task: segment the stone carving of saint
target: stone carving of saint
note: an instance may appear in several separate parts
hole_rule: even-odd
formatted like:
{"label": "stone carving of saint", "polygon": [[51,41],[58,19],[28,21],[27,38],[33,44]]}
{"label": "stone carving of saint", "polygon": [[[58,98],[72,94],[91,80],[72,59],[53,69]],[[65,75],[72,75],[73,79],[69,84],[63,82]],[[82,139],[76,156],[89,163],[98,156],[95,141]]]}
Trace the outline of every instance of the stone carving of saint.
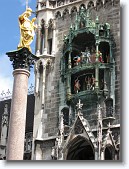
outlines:
{"label": "stone carving of saint", "polygon": [[20,34],[20,42],[18,46],[18,49],[20,49],[24,47],[28,48],[31,51],[30,45],[32,42],[34,38],[35,32],[35,30],[37,27],[34,23],[36,19],[37,18],[33,18],[31,21],[29,18],[31,16],[32,10],[31,8],[27,8],[25,12],[19,16],[19,20]]}

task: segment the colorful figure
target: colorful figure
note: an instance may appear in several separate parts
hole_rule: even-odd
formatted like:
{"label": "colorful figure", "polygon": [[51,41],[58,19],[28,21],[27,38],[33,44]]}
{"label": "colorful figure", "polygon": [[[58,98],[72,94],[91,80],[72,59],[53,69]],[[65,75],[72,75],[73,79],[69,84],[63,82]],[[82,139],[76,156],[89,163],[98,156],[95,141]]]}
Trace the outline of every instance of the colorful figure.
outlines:
{"label": "colorful figure", "polygon": [[80,86],[81,86],[79,81],[77,77],[77,79],[75,81],[74,89],[75,93],[78,93],[79,89],[80,91]]}
{"label": "colorful figure", "polygon": [[81,57],[77,55],[78,56],[75,56],[73,60],[75,61],[75,66],[77,66],[81,61]]}
{"label": "colorful figure", "polygon": [[98,52],[99,56],[99,62],[104,63],[102,56],[102,54],[99,50]]}

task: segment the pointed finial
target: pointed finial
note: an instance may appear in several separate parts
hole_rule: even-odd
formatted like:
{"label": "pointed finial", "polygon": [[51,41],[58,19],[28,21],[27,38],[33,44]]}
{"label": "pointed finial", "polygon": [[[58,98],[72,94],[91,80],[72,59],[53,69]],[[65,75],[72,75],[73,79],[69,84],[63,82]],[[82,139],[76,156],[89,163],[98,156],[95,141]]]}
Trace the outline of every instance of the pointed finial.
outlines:
{"label": "pointed finial", "polygon": [[107,133],[111,133],[111,129],[110,131],[111,128],[111,125],[109,121],[108,125],[108,129]]}
{"label": "pointed finial", "polygon": [[111,125],[109,121],[108,125],[108,129],[110,129]]}
{"label": "pointed finial", "polygon": [[99,19],[97,15],[96,17],[96,23],[98,24],[99,23]]}
{"label": "pointed finial", "polygon": [[101,110],[101,107],[99,103],[98,108],[98,110]]}
{"label": "pointed finial", "polygon": [[71,24],[70,28],[72,31],[73,27],[72,24]]}
{"label": "pointed finial", "polygon": [[77,108],[77,110],[82,110],[82,108],[83,104],[81,104],[81,100],[79,98],[79,101],[76,106]]}

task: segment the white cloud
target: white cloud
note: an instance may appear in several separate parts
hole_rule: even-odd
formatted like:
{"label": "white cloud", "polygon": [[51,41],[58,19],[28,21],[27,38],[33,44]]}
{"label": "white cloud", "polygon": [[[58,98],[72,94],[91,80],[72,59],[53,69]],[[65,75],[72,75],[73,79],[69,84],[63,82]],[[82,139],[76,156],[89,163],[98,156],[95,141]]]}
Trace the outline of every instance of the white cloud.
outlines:
{"label": "white cloud", "polygon": [[13,81],[13,76],[12,74],[13,70],[10,60],[9,62],[9,57],[8,59],[7,55],[4,54],[0,54],[0,94],[2,91],[7,92],[8,89],[12,91]]}
{"label": "white cloud", "polygon": [[9,88],[9,92],[10,90],[12,93],[13,84],[13,80],[9,77],[4,77],[0,76],[0,94],[1,94],[3,90],[5,93],[8,91]]}

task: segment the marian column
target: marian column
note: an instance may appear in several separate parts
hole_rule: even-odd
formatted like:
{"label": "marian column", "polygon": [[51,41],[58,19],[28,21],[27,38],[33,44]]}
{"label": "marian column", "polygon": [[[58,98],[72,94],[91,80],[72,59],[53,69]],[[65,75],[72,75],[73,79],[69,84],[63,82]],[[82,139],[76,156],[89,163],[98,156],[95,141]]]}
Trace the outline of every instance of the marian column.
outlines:
{"label": "marian column", "polygon": [[30,43],[32,42],[34,34],[34,30],[35,26],[34,24],[35,18],[33,18],[31,22],[28,18],[31,14],[32,10],[28,7],[25,12],[21,15],[19,17],[20,30],[21,34],[20,42],[18,46],[18,50],[11,52],[6,53],[12,62],[13,68],[14,69],[13,74],[14,78],[13,91],[11,106],[10,118],[9,125],[8,141],[7,146],[7,160],[23,160],[24,150],[25,129],[26,119],[27,96],[28,92],[28,80],[30,73],[30,69],[34,63],[34,61],[38,59],[38,58],[31,53]]}

